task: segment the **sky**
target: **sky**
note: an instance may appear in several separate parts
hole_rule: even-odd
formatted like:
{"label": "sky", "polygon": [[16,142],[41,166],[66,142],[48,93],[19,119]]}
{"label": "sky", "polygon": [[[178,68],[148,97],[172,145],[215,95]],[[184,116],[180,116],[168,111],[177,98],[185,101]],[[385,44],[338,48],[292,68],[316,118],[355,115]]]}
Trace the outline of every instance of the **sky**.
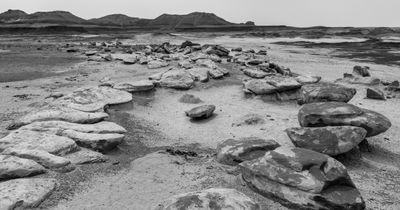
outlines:
{"label": "sky", "polygon": [[66,10],[85,19],[101,17],[109,14],[122,13],[133,17],[148,18],[155,18],[163,13],[174,14],[185,14],[196,11],[215,13],[217,15],[231,22],[239,23],[249,21],[253,21],[258,25],[286,25],[303,27],[312,26],[357,26],[362,27],[377,26],[400,27],[400,0],[1,0],[0,5],[0,12],[10,9],[21,9],[28,13],[39,11]]}

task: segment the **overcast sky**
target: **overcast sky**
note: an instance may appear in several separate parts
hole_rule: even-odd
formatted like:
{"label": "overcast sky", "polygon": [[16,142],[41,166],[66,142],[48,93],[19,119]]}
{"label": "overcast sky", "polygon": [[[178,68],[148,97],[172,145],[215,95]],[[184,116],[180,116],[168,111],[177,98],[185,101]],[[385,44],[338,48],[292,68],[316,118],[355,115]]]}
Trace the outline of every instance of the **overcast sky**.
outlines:
{"label": "overcast sky", "polygon": [[320,25],[333,26],[400,26],[400,0],[0,0],[0,10],[4,11],[8,9],[20,9],[30,13],[38,11],[66,10],[85,19],[97,17],[115,13],[121,13],[136,17],[147,18],[154,18],[164,13],[177,14],[183,14],[195,11],[212,12],[229,21],[238,23],[250,20],[254,21],[259,25],[275,25],[312,26]]}

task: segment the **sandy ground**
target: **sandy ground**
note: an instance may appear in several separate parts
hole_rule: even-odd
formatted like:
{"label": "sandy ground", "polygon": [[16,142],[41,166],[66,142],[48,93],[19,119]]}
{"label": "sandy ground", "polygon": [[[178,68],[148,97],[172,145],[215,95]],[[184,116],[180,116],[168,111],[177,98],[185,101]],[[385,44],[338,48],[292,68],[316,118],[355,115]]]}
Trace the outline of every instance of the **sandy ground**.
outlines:
{"label": "sandy ground", "polygon": [[[235,168],[223,166],[215,162],[213,150],[217,144],[225,139],[255,136],[267,139],[273,139],[283,145],[292,145],[284,132],[285,128],[298,126],[297,113],[300,107],[294,102],[265,102],[262,98],[245,96],[240,85],[240,77],[235,77],[237,69],[232,69],[233,76],[227,79],[206,85],[201,85],[189,91],[182,91],[159,89],[150,94],[136,95],[133,103],[113,108],[112,119],[127,128],[129,132],[125,144],[116,151],[110,153],[111,160],[107,163],[81,168],[60,178],[65,180],[55,196],[53,196],[40,207],[54,209],[147,209],[169,196],[185,192],[219,186],[238,189],[261,203],[263,209],[286,209],[279,204],[256,194],[243,185]],[[365,85],[348,85],[357,88],[358,93],[350,103],[382,113],[390,119],[393,125],[391,129],[384,134],[368,139],[371,146],[371,152],[364,152],[361,159],[352,159],[344,161],[356,185],[360,190],[366,202],[368,209],[400,209],[400,191],[397,186],[400,182],[399,172],[400,144],[400,113],[397,108],[400,103],[398,98],[381,101],[365,99]],[[126,66],[117,62],[108,63],[84,62],[59,67],[60,71],[66,70],[66,74],[28,81],[0,83],[0,96],[3,100],[0,104],[0,135],[6,135],[5,127],[16,117],[40,105],[46,96],[53,92],[67,92],[81,86],[97,85],[99,80],[107,76],[117,81],[139,80],[164,69],[151,70],[139,65]],[[343,73],[351,73],[353,65],[370,65],[372,75],[382,79],[400,80],[399,67],[361,63],[330,57],[330,49],[305,49],[296,47],[273,45],[262,39],[231,39],[226,37],[206,38],[191,36],[196,41],[202,43],[218,43],[230,48],[240,46],[246,49],[268,49],[269,56],[272,61],[290,68],[296,73],[322,76],[324,81],[332,81],[342,77]],[[195,106],[181,103],[177,100],[186,93],[200,97],[207,104],[214,104],[217,108],[214,116],[209,120],[193,123],[184,115],[184,111]],[[200,156],[187,158],[166,153],[153,153],[171,146],[196,151]],[[252,126],[234,126],[246,114],[259,114],[265,118],[265,124]],[[153,42],[162,42],[166,40],[179,43],[186,38],[180,37],[157,37]],[[139,42],[148,40],[148,36],[143,35],[130,42]],[[13,98],[13,95],[28,94],[28,99]],[[62,187],[70,182],[75,184],[73,189]],[[66,81],[73,76],[77,81]],[[78,175],[86,178],[74,180]],[[48,176],[60,176],[52,174]],[[108,170],[97,170],[101,168]]]}

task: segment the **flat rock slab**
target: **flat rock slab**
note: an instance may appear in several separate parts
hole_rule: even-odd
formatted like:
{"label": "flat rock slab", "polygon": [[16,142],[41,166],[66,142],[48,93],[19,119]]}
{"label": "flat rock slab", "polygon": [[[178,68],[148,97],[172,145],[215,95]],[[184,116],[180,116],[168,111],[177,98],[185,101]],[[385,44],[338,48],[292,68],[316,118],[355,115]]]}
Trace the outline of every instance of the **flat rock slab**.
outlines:
{"label": "flat rock slab", "polygon": [[78,132],[89,133],[96,133],[100,134],[111,133],[117,133],[122,134],[127,132],[125,128],[113,122],[105,121],[100,122],[93,124],[81,124],[73,123],[62,121],[42,121],[38,122],[35,122],[22,127],[18,130],[28,130],[42,132],[50,132],[56,134],[64,130],[73,130]]}
{"label": "flat rock slab", "polygon": [[4,182],[0,183],[0,210],[21,209],[34,208],[39,206],[56,188],[57,182],[55,179],[45,179],[34,178],[30,179],[17,179]]}
{"label": "flat rock slab", "polygon": [[296,81],[303,85],[307,84],[311,84],[318,83],[322,78],[319,76],[307,76],[302,75],[295,77]]}
{"label": "flat rock slab", "polygon": [[60,106],[47,106],[37,110],[33,111],[27,114],[16,120],[10,125],[9,125],[7,129],[12,130],[31,123],[41,121],[52,121],[56,120],[69,122],[74,123],[87,124],[96,123],[101,121],[108,117],[108,114],[104,112],[98,112],[90,113],[76,110],[71,108]]}
{"label": "flat rock slab", "polygon": [[206,82],[209,80],[209,69],[207,68],[191,68],[193,69],[189,69],[188,71],[193,77],[195,81]]}
{"label": "flat rock slab", "polygon": [[176,69],[178,70],[171,70],[164,73],[161,78],[160,82],[160,86],[163,87],[169,88],[180,89],[184,90],[191,89],[194,85],[194,81],[190,73],[186,71],[181,69]]}
{"label": "flat rock slab", "polygon": [[127,103],[133,99],[131,94],[125,91],[118,90],[113,88],[104,86],[96,87],[81,88],[74,91],[70,94],[60,99],[55,102],[57,104],[61,104],[67,107],[81,111],[88,112],[92,112],[103,111],[106,105],[111,105]]}
{"label": "flat rock slab", "polygon": [[88,164],[104,162],[108,160],[108,158],[104,155],[98,152],[94,151],[84,148],[80,148],[80,150],[73,153],[68,154],[65,156],[63,157],[71,161],[71,163],[75,164],[76,165]]}
{"label": "flat rock slab", "polygon": [[63,136],[59,136],[54,134],[49,133],[26,130],[17,130],[12,132],[8,135],[0,140],[0,150],[4,150],[9,148],[18,149],[41,150],[45,151],[52,154],[61,156],[72,152],[77,150],[78,148],[77,144],[71,139]]}
{"label": "flat rock slab", "polygon": [[276,141],[272,140],[267,140],[256,138],[246,138],[238,140],[230,139],[221,142],[217,147],[217,162],[228,165],[236,165],[244,161],[256,159],[260,157],[264,156],[267,151],[273,150],[280,146]]}
{"label": "flat rock slab", "polygon": [[115,133],[113,134],[107,134],[85,133],[72,130],[64,130],[66,131],[62,131],[59,135],[65,136],[74,140],[79,146],[91,149],[102,152],[105,152],[113,149],[121,143],[124,138],[124,135]]}
{"label": "flat rock slab", "polygon": [[150,80],[142,80],[138,81],[118,83],[113,86],[114,89],[120,90],[132,93],[139,92],[144,92],[153,90],[155,86],[153,82]]}
{"label": "flat rock slab", "polygon": [[[0,180],[3,180],[17,178],[21,178],[35,175],[45,173],[45,168],[36,162],[32,160],[21,158],[15,156],[7,155],[0,155]],[[1,194],[0,194],[1,197],[3,195]],[[0,190],[1,192],[1,187]]]}
{"label": "flat rock slab", "polygon": [[266,82],[276,88],[278,92],[281,92],[296,89],[300,88],[302,85],[293,78],[291,77],[272,76],[267,76],[269,77],[265,77]]}
{"label": "flat rock slab", "polygon": [[326,155],[309,150],[300,148],[279,147],[273,151],[268,152],[261,158],[250,161],[245,161],[239,165],[242,172],[242,176],[244,180],[250,187],[266,197],[276,200],[282,204],[294,209],[364,209],[365,205],[364,201],[347,172],[346,168],[338,161]]}
{"label": "flat rock slab", "polygon": [[201,105],[203,106],[196,107],[188,111],[185,111],[186,115],[187,116],[193,119],[203,119],[211,117],[216,108],[214,105]]}
{"label": "flat rock slab", "polygon": [[260,70],[247,68],[243,70],[243,73],[248,76],[253,78],[260,79],[265,78],[268,74],[265,72]]}
{"label": "flat rock slab", "polygon": [[148,68],[151,69],[156,69],[166,67],[169,65],[168,63],[164,61],[152,60],[153,61],[149,61],[147,64]]}
{"label": "flat rock slab", "polygon": [[306,104],[299,110],[298,117],[299,122],[302,127],[313,127],[336,126],[355,126],[364,128],[367,132],[367,137],[375,136],[388,130],[391,126],[390,120],[381,114],[370,110],[360,108],[354,105],[349,104],[340,102],[322,102],[320,103],[316,103]]}
{"label": "flat rock slab", "polygon": [[244,86],[245,92],[248,92],[253,93],[257,95],[264,95],[276,93],[278,90],[276,87],[271,85],[266,82],[266,80],[252,79],[254,80],[249,80],[245,82],[244,81]]}
{"label": "flat rock slab", "polygon": [[286,132],[293,143],[297,147],[308,149],[325,154],[332,156],[334,156],[348,152],[355,147],[362,141],[365,139],[367,132],[366,130],[360,127],[348,126],[327,126],[329,127],[311,128],[292,128],[286,129]]}
{"label": "flat rock slab", "polygon": [[300,90],[298,102],[300,105],[309,103],[322,102],[331,102],[329,101],[343,102],[347,103],[352,99],[357,92],[355,88],[349,88],[341,85],[330,83],[320,83],[316,84],[310,84],[302,86]]}
{"label": "flat rock slab", "polygon": [[192,192],[174,196],[168,199],[154,208],[154,210],[181,210],[185,209],[196,210],[226,210],[230,209],[251,210],[259,210],[260,208],[258,204],[242,193],[238,191],[233,189],[217,188],[213,188],[205,190],[196,192]]}
{"label": "flat rock slab", "polygon": [[209,74],[211,78],[216,79],[220,79],[224,77],[224,73],[222,72],[218,69],[209,69]]}
{"label": "flat rock slab", "polygon": [[47,152],[42,150],[38,150],[22,149],[8,148],[1,153],[3,154],[16,156],[18,157],[32,160],[38,163],[47,168],[57,168],[64,167],[70,164],[71,162],[67,159],[59,156],[53,155]]}

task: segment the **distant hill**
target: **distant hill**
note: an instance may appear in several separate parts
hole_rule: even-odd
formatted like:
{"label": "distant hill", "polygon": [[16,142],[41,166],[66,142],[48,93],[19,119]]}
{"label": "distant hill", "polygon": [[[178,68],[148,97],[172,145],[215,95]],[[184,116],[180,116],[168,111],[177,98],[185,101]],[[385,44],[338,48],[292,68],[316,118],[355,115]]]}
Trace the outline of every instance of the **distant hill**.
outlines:
{"label": "distant hill", "polygon": [[113,15],[109,15],[99,18],[90,19],[89,22],[95,24],[102,25],[106,25],[125,26],[131,26],[136,24],[140,19],[141,18],[132,17],[122,14],[111,14]]}
{"label": "distant hill", "polygon": [[149,25],[154,26],[158,26],[170,28],[181,28],[187,27],[210,26],[216,26],[231,25],[235,25],[219,17],[212,13],[195,12],[185,15],[178,15],[164,14],[156,18],[149,23]]}
{"label": "distant hill", "polygon": [[50,12],[38,12],[31,14],[27,15],[25,19],[21,22],[26,23],[45,23],[64,24],[86,24],[87,20],[81,18],[74,15],[69,12],[65,11],[52,11]]}
{"label": "distant hill", "polygon": [[5,12],[0,14],[0,22],[6,23],[9,22],[16,22],[20,20],[25,18],[28,14],[23,11],[19,10],[11,10],[11,9]]}

